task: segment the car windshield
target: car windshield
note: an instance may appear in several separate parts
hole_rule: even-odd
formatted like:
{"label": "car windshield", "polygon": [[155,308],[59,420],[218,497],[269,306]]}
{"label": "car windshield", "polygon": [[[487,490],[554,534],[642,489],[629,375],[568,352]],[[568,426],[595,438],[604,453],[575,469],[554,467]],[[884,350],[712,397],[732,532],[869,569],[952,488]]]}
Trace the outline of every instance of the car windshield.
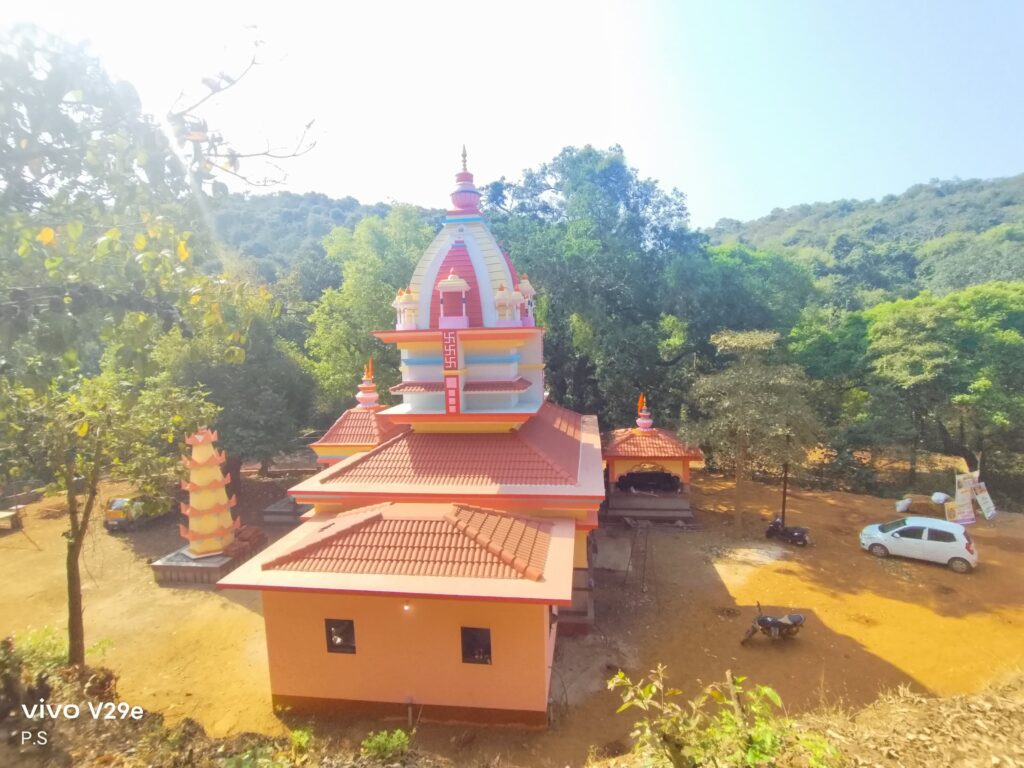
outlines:
{"label": "car windshield", "polygon": [[114,499],[110,504],[110,510],[119,510],[123,508],[127,505],[128,501],[127,499]]}
{"label": "car windshield", "polygon": [[887,533],[902,527],[906,525],[906,519],[902,519],[879,525],[879,530],[884,533]]}

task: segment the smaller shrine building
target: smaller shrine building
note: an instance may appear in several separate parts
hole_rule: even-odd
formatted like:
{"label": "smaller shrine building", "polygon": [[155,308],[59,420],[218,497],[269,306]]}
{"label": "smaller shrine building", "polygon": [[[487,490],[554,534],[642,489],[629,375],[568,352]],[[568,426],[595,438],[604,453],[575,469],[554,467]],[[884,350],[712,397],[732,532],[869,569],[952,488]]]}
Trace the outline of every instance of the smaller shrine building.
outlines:
{"label": "smaller shrine building", "polygon": [[611,520],[628,518],[664,521],[687,521],[692,519],[689,497],[690,471],[693,464],[703,465],[704,457],[699,448],[687,444],[671,431],[656,427],[645,397],[642,393],[638,402],[637,427],[617,429],[602,436],[602,447],[608,492],[606,516]]}

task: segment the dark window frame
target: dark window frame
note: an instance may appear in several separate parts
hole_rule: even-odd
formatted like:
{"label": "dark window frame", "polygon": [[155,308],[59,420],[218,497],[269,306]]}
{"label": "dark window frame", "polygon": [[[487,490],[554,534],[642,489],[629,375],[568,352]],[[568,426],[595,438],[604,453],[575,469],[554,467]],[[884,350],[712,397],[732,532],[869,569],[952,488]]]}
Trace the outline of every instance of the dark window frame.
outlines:
{"label": "dark window frame", "polygon": [[[900,538],[913,541],[920,541],[925,539],[925,532],[927,529],[923,526],[911,525],[913,526],[908,526],[896,532],[900,534]],[[919,535],[907,535],[911,531]]]}
{"label": "dark window frame", "polygon": [[491,628],[471,627],[462,626],[461,631],[461,647],[463,663],[491,665],[493,661],[491,635]]}
{"label": "dark window frame", "polygon": [[[327,653],[333,653],[356,654],[356,644],[354,620],[348,619],[325,619],[325,636]],[[335,643],[336,638],[343,642]],[[347,636],[351,641],[345,642]]]}

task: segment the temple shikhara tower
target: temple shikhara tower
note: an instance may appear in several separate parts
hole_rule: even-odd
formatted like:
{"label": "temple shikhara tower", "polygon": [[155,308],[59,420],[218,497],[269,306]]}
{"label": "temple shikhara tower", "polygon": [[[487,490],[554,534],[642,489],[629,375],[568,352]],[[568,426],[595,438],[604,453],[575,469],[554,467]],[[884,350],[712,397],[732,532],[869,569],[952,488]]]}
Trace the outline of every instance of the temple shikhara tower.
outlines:
{"label": "temple shikhara tower", "polygon": [[189,492],[189,503],[181,503],[181,511],[188,519],[188,527],[179,526],[182,537],[188,541],[187,554],[194,557],[203,557],[222,553],[235,539],[235,534],[240,522],[232,517],[230,509],[234,507],[236,500],[234,496],[228,497],[226,487],[231,477],[223,475],[220,465],[225,461],[224,453],[214,450],[214,444],[218,439],[217,433],[204,428],[187,438],[185,443],[192,447],[191,456],[182,457],[182,461],[189,471],[189,479],[181,483],[182,489]]}
{"label": "temple shikhara tower", "polygon": [[543,330],[535,324],[535,289],[496,242],[479,210],[480,196],[464,158],[444,224],[393,301],[395,326],[375,332],[377,339],[400,350],[402,381],[388,392],[394,405],[381,406],[370,365],[358,387],[357,405],[345,412],[313,447],[326,468],[288,491],[298,502],[314,505],[303,524],[223,579],[218,586],[261,590],[274,702],[298,708],[347,705],[370,711],[420,709],[425,717],[489,719],[545,723],[556,635],[587,629],[593,619],[588,539],[605,493],[598,419],[567,410],[545,400]]}

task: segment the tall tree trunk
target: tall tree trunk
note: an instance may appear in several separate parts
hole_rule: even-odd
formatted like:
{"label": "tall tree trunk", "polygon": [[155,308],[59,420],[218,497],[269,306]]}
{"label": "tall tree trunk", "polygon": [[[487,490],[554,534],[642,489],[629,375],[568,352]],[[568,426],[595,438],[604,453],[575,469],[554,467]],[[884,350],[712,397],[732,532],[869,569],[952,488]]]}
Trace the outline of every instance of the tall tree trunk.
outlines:
{"label": "tall tree trunk", "polygon": [[102,461],[102,443],[101,430],[95,429],[93,433],[94,446],[91,470],[87,479],[85,505],[80,509],[75,491],[75,465],[72,459],[68,460],[65,469],[70,527],[66,563],[68,594],[68,660],[70,665],[85,665],[85,653],[84,611],[80,567],[80,557],[92,513],[97,499]]}
{"label": "tall tree trunk", "polygon": [[241,472],[243,460],[240,455],[228,454],[224,464],[224,469],[226,473],[230,474],[230,482],[228,486],[229,495],[233,495],[240,500],[241,496]]}
{"label": "tall tree trunk", "polygon": [[960,456],[964,461],[969,472],[979,469],[979,455],[967,447],[963,418],[961,416],[958,429],[959,437],[954,439],[940,418],[935,421],[943,446],[943,452]]}
{"label": "tall tree trunk", "polygon": [[68,604],[68,637],[69,647],[68,660],[70,665],[85,665],[85,640],[82,589],[80,570],[81,539],[69,538],[68,542],[66,563],[67,569]]}
{"label": "tall tree trunk", "polygon": [[907,481],[907,486],[913,486],[916,480],[917,470],[917,445],[916,438],[912,440],[910,447],[908,472]]}
{"label": "tall tree trunk", "polygon": [[743,532],[743,520],[745,487],[748,459],[748,448],[745,434],[739,438],[737,445],[735,475],[735,524],[737,532]]}

